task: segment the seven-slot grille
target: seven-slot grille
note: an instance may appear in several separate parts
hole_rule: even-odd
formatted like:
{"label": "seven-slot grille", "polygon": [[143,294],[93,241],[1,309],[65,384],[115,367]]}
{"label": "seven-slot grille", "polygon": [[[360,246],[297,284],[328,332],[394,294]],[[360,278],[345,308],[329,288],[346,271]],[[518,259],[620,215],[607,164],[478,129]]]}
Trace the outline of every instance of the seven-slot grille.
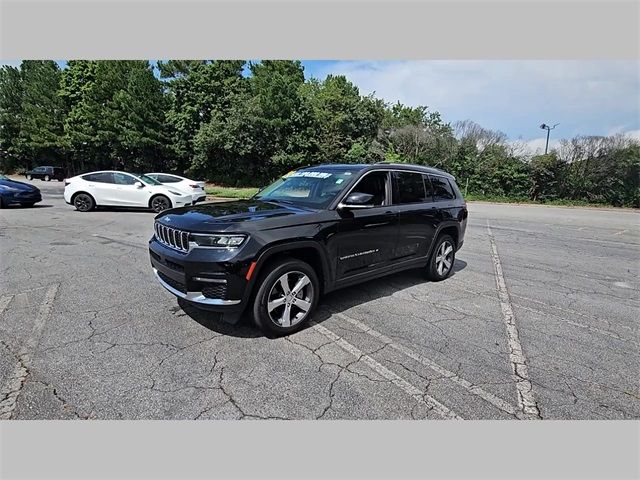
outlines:
{"label": "seven-slot grille", "polygon": [[189,236],[188,232],[168,227],[158,222],[154,222],[155,237],[160,243],[182,252],[188,252],[189,248]]}

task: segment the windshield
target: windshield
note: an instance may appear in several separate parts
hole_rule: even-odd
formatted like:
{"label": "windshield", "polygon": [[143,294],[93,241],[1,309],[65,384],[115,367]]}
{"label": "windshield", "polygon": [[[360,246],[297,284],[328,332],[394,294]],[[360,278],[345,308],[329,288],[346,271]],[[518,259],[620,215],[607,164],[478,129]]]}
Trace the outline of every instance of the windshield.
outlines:
{"label": "windshield", "polygon": [[146,175],[142,174],[136,174],[135,176],[142,180],[145,183],[151,185],[161,185],[163,184],[154,179]]}
{"label": "windshield", "polygon": [[347,170],[333,170],[325,168],[321,170],[312,170],[308,169],[290,173],[279,179],[255,195],[254,198],[264,201],[270,201],[297,204],[313,208],[326,208],[344,187],[357,171],[352,172]]}

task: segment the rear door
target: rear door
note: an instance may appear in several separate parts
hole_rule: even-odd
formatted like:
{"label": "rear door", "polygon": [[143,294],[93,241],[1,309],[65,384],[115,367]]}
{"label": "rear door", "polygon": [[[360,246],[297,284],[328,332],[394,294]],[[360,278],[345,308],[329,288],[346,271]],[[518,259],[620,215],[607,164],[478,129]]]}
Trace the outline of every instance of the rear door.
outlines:
{"label": "rear door", "polygon": [[395,259],[399,260],[426,257],[439,221],[439,213],[433,200],[431,185],[427,176],[419,172],[401,171],[393,171],[393,177],[394,181],[393,204],[398,208],[399,218],[398,237],[395,255]]}
{"label": "rear door", "polygon": [[394,254],[397,232],[397,214],[390,201],[391,194],[390,173],[386,171],[373,171],[365,174],[352,188],[349,193],[359,192],[373,195],[370,208],[343,210],[339,211],[340,219],[337,232],[332,240],[337,254],[335,261],[336,280],[340,281],[374,272],[389,265]]}
{"label": "rear door", "polygon": [[89,193],[94,197],[97,205],[114,205],[113,200],[116,194],[112,172],[99,172],[81,176],[82,179],[88,182],[87,188]]}
{"label": "rear door", "polygon": [[434,202],[437,208],[441,222],[457,222],[458,208],[458,202],[455,191],[449,179],[443,176],[431,174],[428,174],[433,188],[433,192]]}

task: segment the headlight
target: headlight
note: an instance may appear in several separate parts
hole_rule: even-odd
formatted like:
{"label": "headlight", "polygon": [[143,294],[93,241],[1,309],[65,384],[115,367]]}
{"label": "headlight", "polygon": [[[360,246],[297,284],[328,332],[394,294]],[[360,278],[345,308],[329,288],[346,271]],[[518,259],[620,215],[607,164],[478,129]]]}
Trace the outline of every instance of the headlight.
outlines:
{"label": "headlight", "polygon": [[192,239],[198,246],[207,247],[238,247],[245,241],[246,237],[245,235],[192,235]]}

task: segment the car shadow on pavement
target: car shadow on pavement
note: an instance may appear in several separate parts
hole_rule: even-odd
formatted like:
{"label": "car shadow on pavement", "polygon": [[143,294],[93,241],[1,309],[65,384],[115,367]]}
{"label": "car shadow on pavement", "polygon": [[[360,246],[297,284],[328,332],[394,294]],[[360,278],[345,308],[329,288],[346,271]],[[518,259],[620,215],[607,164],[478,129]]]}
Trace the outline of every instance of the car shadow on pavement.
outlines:
{"label": "car shadow on pavement", "polygon": [[44,204],[42,205],[24,206],[17,204],[13,204],[9,205],[6,205],[1,208],[6,209],[17,209],[30,210],[44,208],[50,208],[54,206],[52,205]]}
{"label": "car shadow on pavement", "polygon": [[244,338],[255,338],[263,336],[257,327],[253,323],[246,312],[242,316],[237,323],[233,324],[225,321],[220,313],[203,310],[196,307],[181,299],[177,299],[179,307],[185,314],[198,323],[211,331],[225,335]]}
{"label": "car shadow on pavement", "polygon": [[[430,282],[425,277],[423,270],[417,269],[394,274],[329,293],[322,297],[313,318],[314,323],[321,323],[332,315],[365,302],[389,296],[398,291],[423,283]],[[239,321],[233,324],[224,321],[219,313],[202,310],[181,299],[177,299],[179,307],[190,318],[211,331],[225,335],[243,338],[255,338],[259,337],[278,338],[270,335],[266,335],[255,326],[250,316],[250,312],[245,311]],[[456,258],[452,276],[467,267],[467,263]]]}
{"label": "car shadow on pavement", "polygon": [[[334,314],[348,310],[363,303],[391,296],[397,292],[421,284],[432,283],[426,277],[423,269],[414,269],[397,273],[335,291],[324,296],[321,300],[313,319],[314,323],[321,323],[329,318]],[[465,261],[456,258],[450,279],[467,266]],[[446,283],[448,279],[445,279],[438,283]]]}

